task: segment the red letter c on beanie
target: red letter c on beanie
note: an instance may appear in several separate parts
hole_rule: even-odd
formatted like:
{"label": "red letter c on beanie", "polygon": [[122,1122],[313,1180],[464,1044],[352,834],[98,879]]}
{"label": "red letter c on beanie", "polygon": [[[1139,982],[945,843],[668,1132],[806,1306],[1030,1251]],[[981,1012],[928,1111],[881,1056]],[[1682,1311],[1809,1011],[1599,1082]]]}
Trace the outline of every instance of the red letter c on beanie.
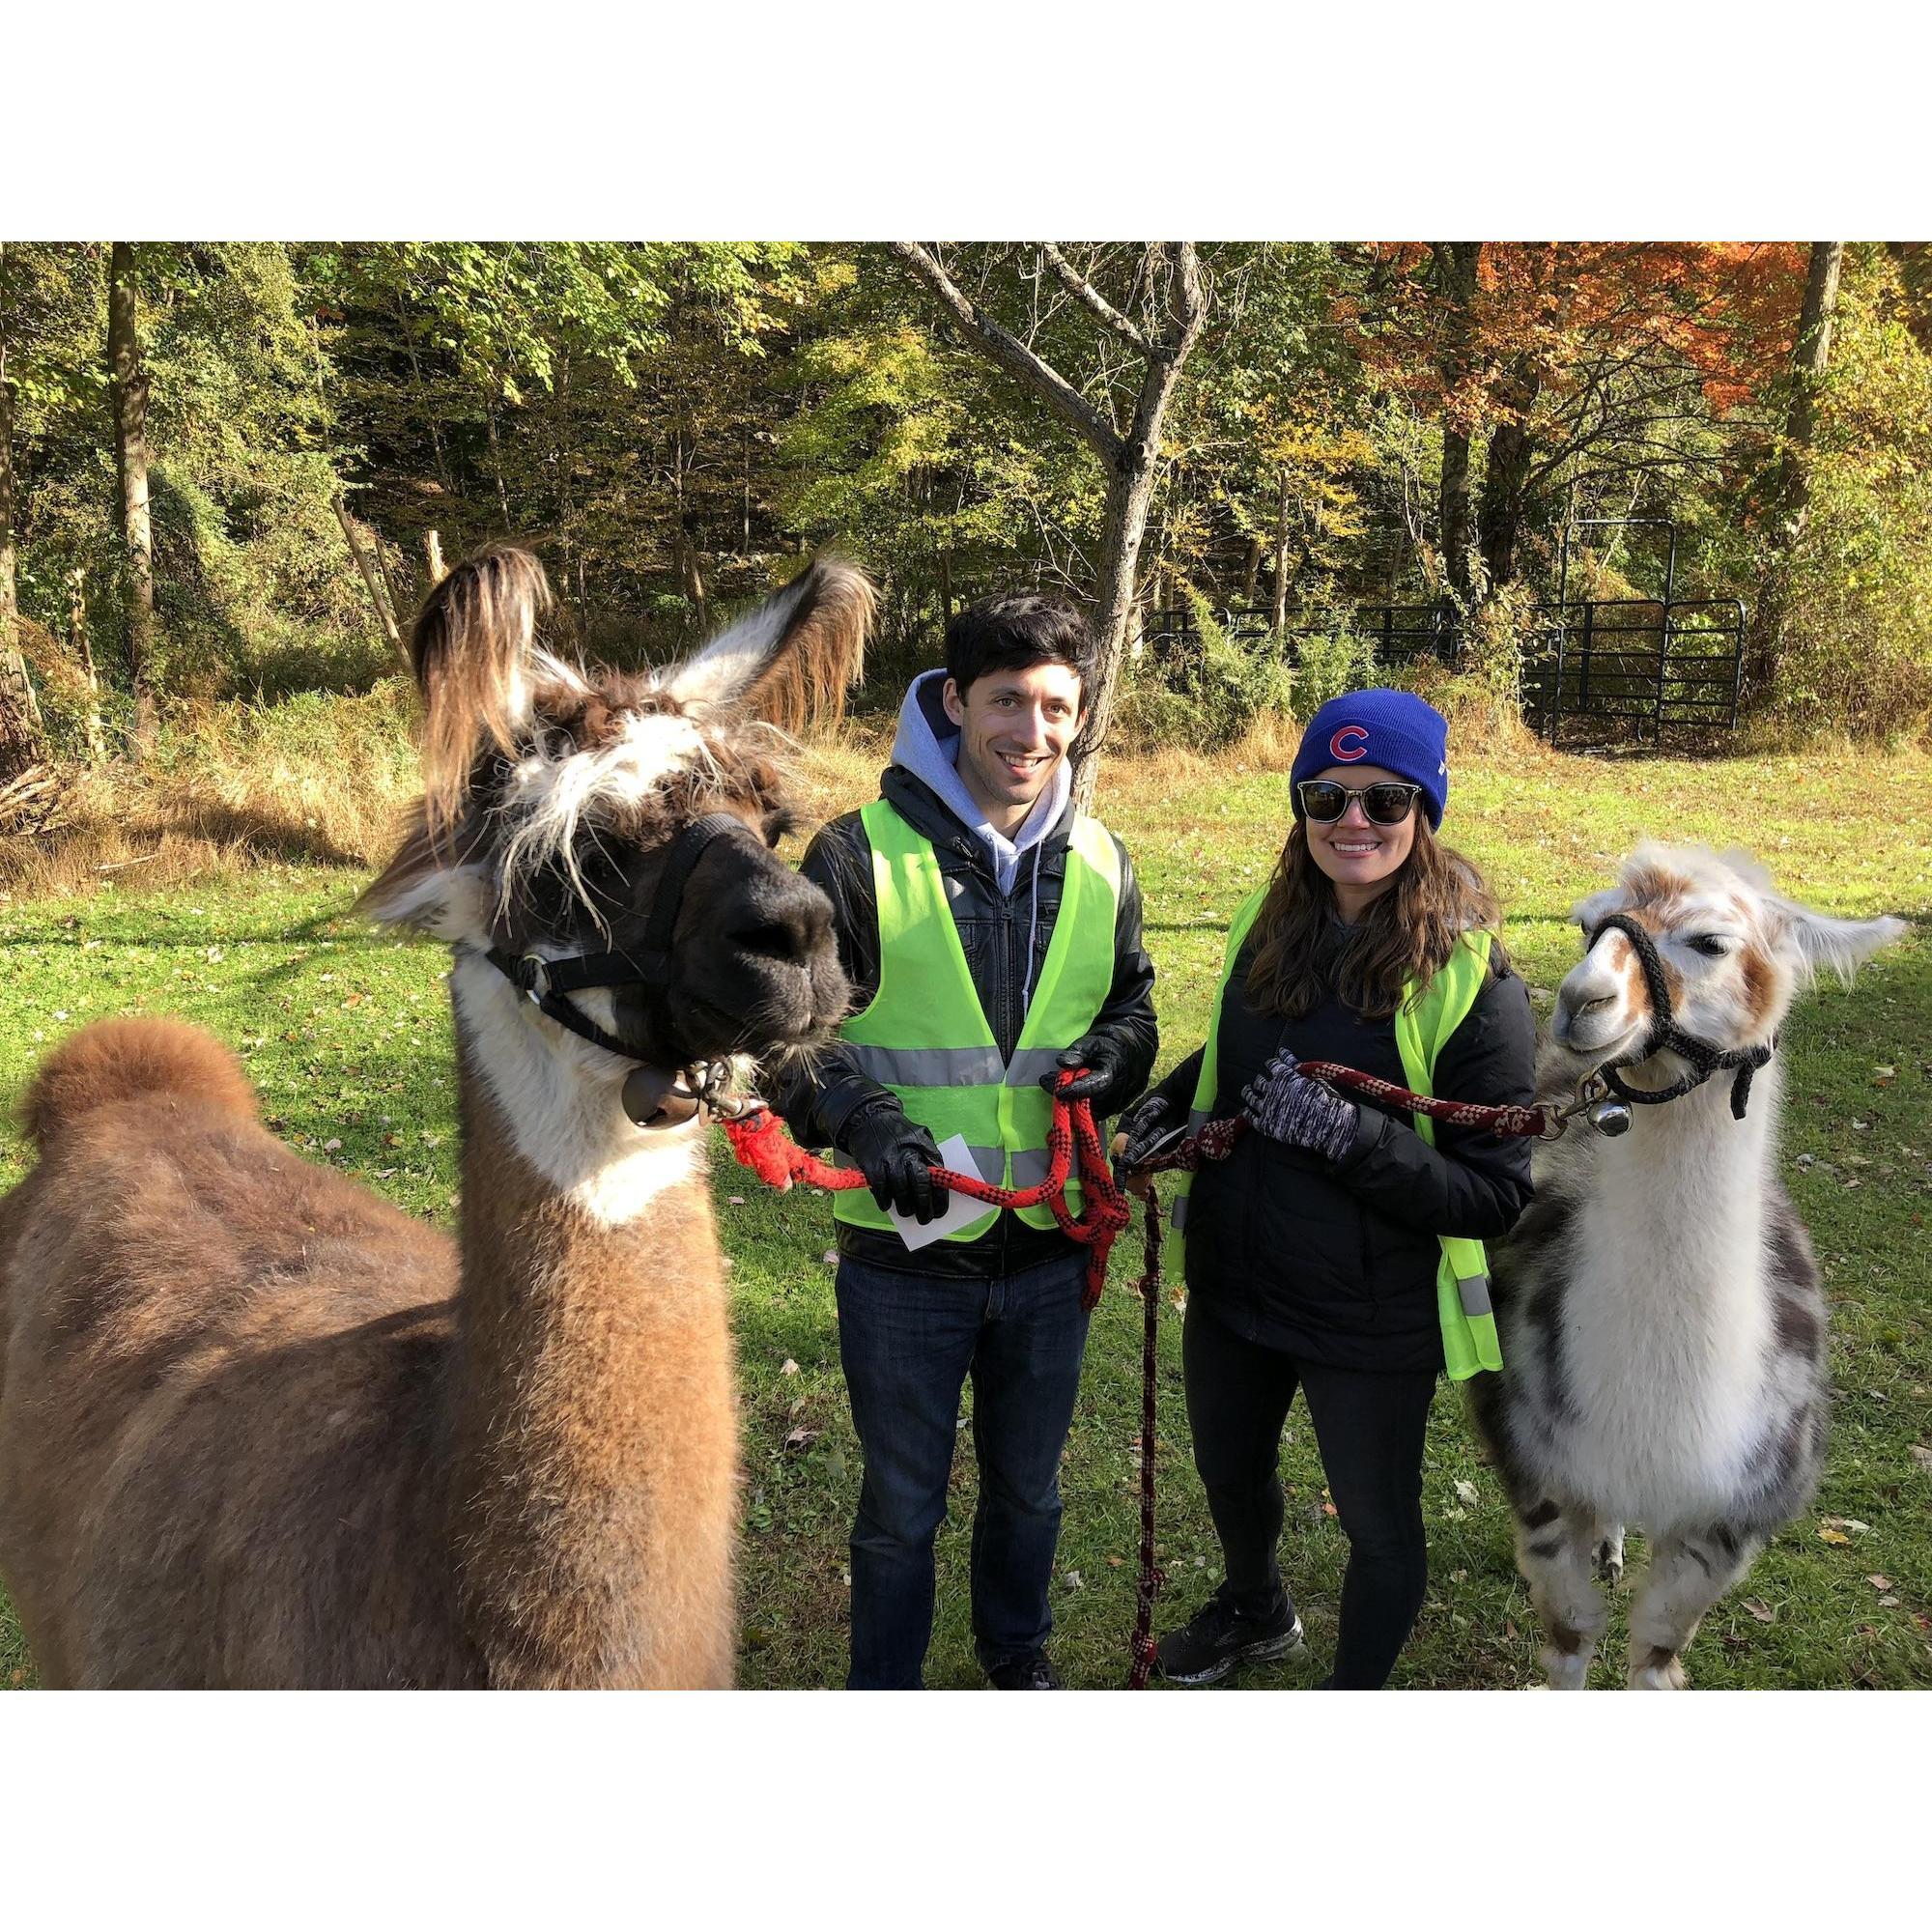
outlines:
{"label": "red letter c on beanie", "polygon": [[1349,724],[1336,729],[1331,738],[1329,749],[1334,759],[1339,762],[1355,762],[1367,757],[1369,733],[1364,726]]}

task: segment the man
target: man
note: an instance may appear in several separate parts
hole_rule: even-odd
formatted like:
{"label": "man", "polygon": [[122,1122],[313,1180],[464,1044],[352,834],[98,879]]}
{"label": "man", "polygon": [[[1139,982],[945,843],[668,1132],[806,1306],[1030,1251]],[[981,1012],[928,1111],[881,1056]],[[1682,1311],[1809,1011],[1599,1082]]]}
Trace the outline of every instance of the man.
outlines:
{"label": "man", "polygon": [[1088,1251],[1062,1234],[1047,1208],[982,1211],[917,1249],[906,1242],[951,1205],[929,1177],[943,1140],[963,1137],[983,1179],[1023,1188],[1044,1177],[1051,1086],[1064,1066],[1087,1069],[1070,1092],[1110,1115],[1143,1090],[1158,1045],[1137,882],[1120,842],[1071,806],[1067,754],[1085,722],[1095,650],[1083,617],[1065,598],[1030,593],[986,597],[950,623],[945,668],[921,674],[908,691],[879,801],[826,825],[808,851],[801,871],[827,893],[854,1007],[838,1042],[779,1102],[795,1137],[862,1169],[868,1188],[838,1193],[839,1349],[866,1466],[852,1539],[851,1688],[919,1688],[932,1623],[935,1534],[944,1517],[962,1385],[971,1375],[980,1490],[972,1539],[972,1614],[978,1659],[997,1689],[1060,1689],[1045,1644],[1052,1626],[1047,1597],[1061,1517],[1057,1470],[1072,1415],[1088,1321],[1081,1303]]}

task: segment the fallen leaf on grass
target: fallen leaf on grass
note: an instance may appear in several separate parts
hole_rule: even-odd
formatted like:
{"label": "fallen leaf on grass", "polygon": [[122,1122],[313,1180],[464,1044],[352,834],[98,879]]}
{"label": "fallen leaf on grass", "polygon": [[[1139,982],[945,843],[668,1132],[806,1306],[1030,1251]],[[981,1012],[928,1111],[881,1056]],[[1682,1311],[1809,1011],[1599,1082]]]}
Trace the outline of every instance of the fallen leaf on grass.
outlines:
{"label": "fallen leaf on grass", "polygon": [[735,1207],[746,1205],[744,1197],[736,1196],[727,1197],[727,1205]]}
{"label": "fallen leaf on grass", "polygon": [[1868,1574],[1865,1577],[1866,1581],[1876,1589],[1882,1592],[1890,1590],[1892,1586],[1891,1579],[1880,1574]]}
{"label": "fallen leaf on grass", "polygon": [[781,1374],[784,1376],[797,1376],[800,1372],[799,1366],[794,1359],[788,1357],[781,1363]]}
{"label": "fallen leaf on grass", "polygon": [[1887,1594],[1876,1599],[1880,1607],[1891,1607],[1898,1606],[1901,1600],[1894,1594]]}
{"label": "fallen leaf on grass", "polygon": [[1321,1506],[1322,1515],[1326,1517],[1333,1518],[1338,1515],[1337,1507],[1330,1501],[1324,1500]]}
{"label": "fallen leaf on grass", "polygon": [[800,1453],[808,1447],[823,1433],[818,1429],[801,1426],[789,1431],[783,1440],[783,1451],[788,1454]]}
{"label": "fallen leaf on grass", "polygon": [[1518,1628],[1512,1619],[1505,1619],[1504,1632],[1506,1638],[1513,1640],[1517,1639],[1519,1635]]}
{"label": "fallen leaf on grass", "polygon": [[330,1152],[339,1151],[343,1144],[340,1138],[330,1138],[323,1143],[323,1151]]}
{"label": "fallen leaf on grass", "polygon": [[1932,1474],[1932,1447],[1915,1443],[1909,1448],[1912,1461],[1922,1470]]}
{"label": "fallen leaf on grass", "polygon": [[1834,1546],[1849,1546],[1851,1539],[1841,1531],[1828,1525],[1819,1526],[1817,1533],[1820,1540]]}
{"label": "fallen leaf on grass", "polygon": [[1063,1579],[1065,1587],[1071,1590],[1078,1590],[1084,1588],[1084,1579],[1080,1572],[1076,1570],[1068,1570],[1063,1573]]}
{"label": "fallen leaf on grass", "polygon": [[1470,1507],[1476,1507],[1480,1500],[1479,1494],[1474,1485],[1466,1480],[1458,1480],[1454,1486],[1457,1496],[1463,1503]]}
{"label": "fallen leaf on grass", "polygon": [[1744,1599],[1743,1607],[1753,1619],[1763,1624],[1770,1624],[1776,1621],[1776,1611],[1760,1598]]}
{"label": "fallen leaf on grass", "polygon": [[1108,1555],[1105,1560],[1109,1567],[1118,1568],[1122,1567],[1123,1559],[1117,1555]]}

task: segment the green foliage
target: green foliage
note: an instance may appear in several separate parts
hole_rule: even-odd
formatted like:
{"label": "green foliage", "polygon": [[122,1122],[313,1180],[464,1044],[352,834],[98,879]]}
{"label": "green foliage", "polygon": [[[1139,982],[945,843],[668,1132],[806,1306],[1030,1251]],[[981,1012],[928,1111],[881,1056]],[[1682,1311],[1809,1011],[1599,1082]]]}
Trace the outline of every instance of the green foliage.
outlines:
{"label": "green foliage", "polygon": [[1374,639],[1355,636],[1348,611],[1342,611],[1323,634],[1301,637],[1292,683],[1293,706],[1296,716],[1306,719],[1329,699],[1354,690],[1371,688],[1384,681],[1379,675]]}
{"label": "green foliage", "polygon": [[1806,727],[1836,725],[1864,738],[1922,731],[1932,721],[1932,360],[1912,334],[1913,306],[1893,262],[1881,247],[1848,248],[1837,325],[1805,474],[1807,510],[1789,563],[1786,614],[1778,645],[1774,703],[1785,719]]}
{"label": "green foliage", "polygon": [[[965,345],[890,254],[874,244],[443,243],[141,243],[135,251],[148,371],[159,634],[153,662],[164,703],[232,693],[366,688],[391,661],[334,513],[338,497],[367,532],[403,622],[427,589],[430,533],[446,560],[511,533],[537,546],[585,648],[625,665],[667,654],[828,546],[856,556],[882,585],[871,700],[889,703],[964,601],[1015,582],[1092,592],[1105,515],[1102,467],[1034,393]],[[1168,412],[1141,577],[1151,601],[1183,582],[1213,608],[1286,612],[1435,600],[1445,592],[1437,493],[1451,418],[1470,432],[1470,498],[1515,518],[1503,582],[1486,582],[1456,702],[1509,709],[1531,599],[1551,595],[1563,514],[1622,520],[1571,542],[1570,589],[1599,596],[1657,594],[1666,516],[1677,525],[1679,595],[1778,593],[1773,705],[1786,727],[1904,732],[1932,711],[1932,440],[1925,274],[1902,278],[1895,250],[1853,248],[1807,473],[1809,510],[1795,543],[1758,514],[1776,445],[1803,250],[1706,244],[1489,244],[1469,369],[1449,383],[1440,294],[1427,246],[1217,243],[1201,252],[1213,308]],[[70,608],[78,571],[111,727],[125,682],[117,496],[104,369],[105,247],[11,242],[0,259],[0,332],[14,398],[20,610],[72,653]],[[977,244],[951,251],[964,288],[1125,427],[1136,364],[1023,244]],[[1123,668],[1124,724],[1192,742],[1280,703],[1262,650],[1232,650],[1214,630],[1171,680],[1144,663]],[[1294,709],[1376,672],[1346,626],[1304,646]],[[1068,244],[1109,300],[1134,308],[1137,245]]]}

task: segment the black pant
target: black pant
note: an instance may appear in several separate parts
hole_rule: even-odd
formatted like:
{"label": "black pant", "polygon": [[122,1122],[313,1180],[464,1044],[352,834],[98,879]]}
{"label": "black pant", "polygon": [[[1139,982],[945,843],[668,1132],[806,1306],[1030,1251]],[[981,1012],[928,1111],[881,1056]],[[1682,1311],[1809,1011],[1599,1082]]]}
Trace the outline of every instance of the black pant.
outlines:
{"label": "black pant", "polygon": [[1271,1605],[1283,1589],[1276,1550],[1285,1512],[1278,1471],[1280,1435],[1298,1383],[1304,1394],[1337,1517],[1350,1543],[1331,1685],[1339,1689],[1378,1689],[1385,1682],[1420,1609],[1427,1582],[1427,1550],[1421,1505],[1421,1470],[1427,1416],[1437,1377],[1435,1371],[1384,1374],[1327,1368],[1242,1339],[1191,1300],[1183,1328],[1183,1378],[1195,1459],[1224,1554],[1228,1591],[1243,1608]]}

